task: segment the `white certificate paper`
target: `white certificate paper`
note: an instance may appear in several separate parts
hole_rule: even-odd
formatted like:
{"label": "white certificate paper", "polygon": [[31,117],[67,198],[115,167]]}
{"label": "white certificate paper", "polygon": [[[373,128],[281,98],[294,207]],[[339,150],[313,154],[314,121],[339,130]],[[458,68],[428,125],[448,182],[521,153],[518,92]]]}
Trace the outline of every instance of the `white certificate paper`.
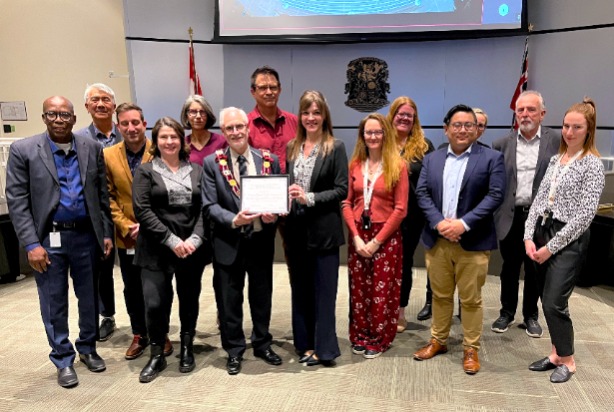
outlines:
{"label": "white certificate paper", "polygon": [[240,184],[241,186],[241,211],[247,210],[252,213],[262,213],[285,214],[289,213],[289,199],[288,195],[289,179],[289,175],[259,175],[255,176],[242,176]]}

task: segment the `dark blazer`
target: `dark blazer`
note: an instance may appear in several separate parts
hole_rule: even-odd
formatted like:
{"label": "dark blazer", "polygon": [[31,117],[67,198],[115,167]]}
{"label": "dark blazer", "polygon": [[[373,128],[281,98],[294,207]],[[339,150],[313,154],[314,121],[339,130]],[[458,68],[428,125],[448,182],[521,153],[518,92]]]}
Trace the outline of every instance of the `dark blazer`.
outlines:
{"label": "dark blazer", "polygon": [[[204,159],[203,165],[202,198],[204,216],[211,226],[211,233],[214,261],[224,265],[233,265],[238,255],[239,244],[243,235],[240,227],[232,228],[233,217],[240,211],[240,200],[231,189],[227,179],[222,174],[216,160],[216,155],[212,154]],[[263,160],[261,152],[250,147],[257,174],[261,173]],[[267,224],[263,223],[263,234],[273,243],[276,223]],[[276,155],[271,154],[274,160],[271,166],[271,174],[280,174],[280,169],[279,161]],[[227,158],[229,171],[233,170],[232,160],[229,147],[225,151]]]}
{"label": "dark blazer", "polygon": [[134,264],[145,268],[167,272],[173,272],[178,258],[170,248],[163,243],[171,233],[184,240],[194,234],[198,235],[204,242],[198,249],[198,253],[203,253],[206,243],[201,210],[201,187],[202,169],[198,164],[190,163],[192,169],[190,173],[192,190],[191,205],[170,205],[168,191],[161,175],[153,169],[153,162],[141,164],[135,174],[133,182],[133,205],[135,216],[140,225],[139,234],[137,241]]}
{"label": "dark blazer", "polygon": [[[11,145],[7,167],[7,182],[6,193],[10,217],[20,242],[22,246],[42,242],[51,229],[51,220],[60,200],[60,187],[55,163],[48,140],[47,132],[17,141]],[[111,219],[102,146],[97,142],[74,134],[74,140],[87,209],[101,251],[104,251],[104,238],[113,238],[113,228]]]}
{"label": "dark blazer", "polygon": [[[292,209],[286,220],[285,239],[289,247],[297,240],[296,236],[305,237],[305,232],[293,233],[293,226],[297,223],[297,219],[304,219],[308,224],[306,225],[307,249],[312,250],[326,250],[339,247],[345,243],[343,232],[343,222],[340,209],[340,202],[347,197],[348,185],[348,162],[344,142],[335,139],[333,151],[324,158],[320,152],[316,159],[311,179],[309,191],[314,193],[315,204],[311,207],[299,206],[296,202],[292,202]],[[290,177],[290,184],[295,183],[294,170],[295,161],[289,161],[286,168]],[[305,244],[304,238],[300,244]]]}
{"label": "dark blazer", "polygon": [[[495,220],[498,239],[502,240],[506,237],[511,227],[514,215],[515,205],[515,198],[517,186],[517,166],[516,157],[517,141],[518,131],[513,131],[509,134],[493,142],[493,149],[503,153],[505,165],[507,182],[506,188],[502,205],[495,211]],[[535,175],[532,188],[532,200],[535,198],[540,184],[544,176],[549,163],[550,158],[558,152],[561,137],[560,134],[549,128],[542,126],[538,156]]]}
{"label": "dark blazer", "polygon": [[[474,143],[471,151],[461,185],[457,208],[457,218],[464,220],[471,229],[462,235],[460,243],[463,248],[468,251],[480,251],[498,249],[493,217],[493,213],[502,202],[505,189],[505,171],[502,154],[493,150]],[[442,212],[443,182],[443,176],[447,152],[447,148],[438,150],[428,155],[424,159],[416,193],[418,198],[418,203],[425,215],[427,221],[422,238],[423,242],[427,248],[433,247],[439,236],[435,226],[444,219]]]}

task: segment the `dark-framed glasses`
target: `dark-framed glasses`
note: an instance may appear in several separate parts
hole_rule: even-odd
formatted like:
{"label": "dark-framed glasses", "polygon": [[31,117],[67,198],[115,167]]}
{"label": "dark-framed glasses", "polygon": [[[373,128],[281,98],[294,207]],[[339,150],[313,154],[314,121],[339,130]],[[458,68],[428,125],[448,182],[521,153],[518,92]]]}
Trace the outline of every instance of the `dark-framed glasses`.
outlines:
{"label": "dark-framed glasses", "polygon": [[457,132],[461,130],[464,127],[466,131],[471,131],[475,130],[476,126],[477,126],[476,123],[468,122],[463,123],[459,122],[455,122],[450,125],[453,131]]}
{"label": "dark-framed glasses", "polygon": [[43,113],[44,118],[49,121],[55,121],[58,117],[63,121],[70,121],[73,117],[73,113],[67,112],[60,112],[51,111]]}
{"label": "dark-framed glasses", "polygon": [[412,120],[414,119],[414,115],[409,113],[400,113],[400,112],[396,114],[396,117],[400,119],[407,119]]}

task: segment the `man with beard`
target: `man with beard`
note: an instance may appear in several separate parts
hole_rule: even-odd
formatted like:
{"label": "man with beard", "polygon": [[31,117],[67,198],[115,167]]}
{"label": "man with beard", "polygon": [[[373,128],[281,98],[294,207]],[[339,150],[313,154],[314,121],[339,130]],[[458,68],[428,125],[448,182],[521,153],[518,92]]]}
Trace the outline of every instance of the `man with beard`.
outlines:
{"label": "man with beard", "polygon": [[[95,83],[87,87],[84,94],[85,107],[92,118],[92,123],[88,126],[75,132],[75,134],[89,138],[99,142],[104,149],[122,141],[122,137],[112,119],[116,107],[114,90],[102,83]],[[115,259],[115,251],[113,250],[109,257],[105,259],[100,267],[98,275],[99,303],[100,314],[103,318],[100,324],[98,341],[106,341],[111,337],[115,329],[115,300],[113,274],[113,270]]]}
{"label": "man with beard", "polygon": [[523,321],[521,325],[529,336],[536,338],[542,337],[542,329],[538,322],[538,291],[536,275],[530,258],[526,256],[523,238],[526,221],[530,207],[537,192],[551,157],[558,152],[561,136],[549,128],[540,126],[546,113],[543,97],[537,91],[525,91],[517,99],[515,113],[518,129],[493,143],[493,149],[503,152],[507,179],[506,191],[502,205],[495,213],[495,221],[503,263],[500,276],[501,286],[500,298],[501,302],[500,316],[491,326],[492,331],[503,334],[513,324],[518,302],[519,279],[521,266],[524,261]]}

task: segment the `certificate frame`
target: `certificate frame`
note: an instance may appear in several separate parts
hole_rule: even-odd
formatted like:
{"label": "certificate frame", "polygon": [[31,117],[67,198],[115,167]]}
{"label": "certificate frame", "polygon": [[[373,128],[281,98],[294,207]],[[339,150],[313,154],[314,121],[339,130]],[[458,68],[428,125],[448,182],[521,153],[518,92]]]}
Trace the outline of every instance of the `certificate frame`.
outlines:
{"label": "certificate frame", "polygon": [[241,190],[241,211],[247,210],[251,213],[261,213],[284,214],[289,213],[289,199],[288,195],[289,181],[289,175],[285,174],[280,174],[276,175],[263,175],[241,176],[240,184]]}
{"label": "certificate frame", "polygon": [[9,102],[0,102],[0,115],[2,121],[27,121],[28,119],[25,101],[11,101]]}

